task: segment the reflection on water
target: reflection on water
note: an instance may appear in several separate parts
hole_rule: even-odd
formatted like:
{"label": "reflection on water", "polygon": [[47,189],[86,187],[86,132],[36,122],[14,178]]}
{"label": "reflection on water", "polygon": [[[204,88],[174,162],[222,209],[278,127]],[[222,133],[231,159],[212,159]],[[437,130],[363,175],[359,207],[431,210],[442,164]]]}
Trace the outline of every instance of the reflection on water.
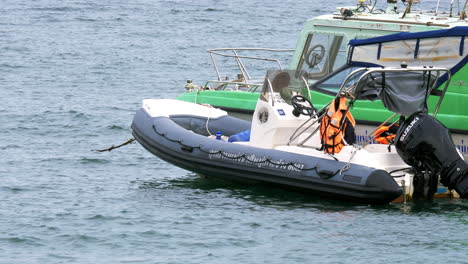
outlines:
{"label": "reflection on water", "polygon": [[250,202],[263,206],[273,207],[279,209],[290,210],[299,208],[312,209],[329,212],[336,212],[352,210],[373,210],[380,213],[395,213],[402,212],[408,214],[418,214],[422,213],[431,214],[462,212],[468,211],[468,204],[465,200],[459,199],[414,200],[406,203],[395,203],[384,205],[368,205],[330,199],[329,197],[322,197],[317,194],[313,194],[284,189],[279,187],[261,183],[249,183],[233,181],[222,179],[202,176],[189,172],[185,176],[176,178],[171,177],[146,180],[133,181],[142,189],[162,189],[171,190],[176,192],[185,189],[196,191],[198,190],[203,191],[203,194],[214,193],[225,198],[241,199]]}

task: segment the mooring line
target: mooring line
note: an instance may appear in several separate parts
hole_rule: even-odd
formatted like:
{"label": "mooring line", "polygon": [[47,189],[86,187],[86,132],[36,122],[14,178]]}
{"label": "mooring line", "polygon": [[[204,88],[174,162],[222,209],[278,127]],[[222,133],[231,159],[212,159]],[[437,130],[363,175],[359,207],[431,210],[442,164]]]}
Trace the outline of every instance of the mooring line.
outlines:
{"label": "mooring line", "polygon": [[124,143],[121,144],[116,146],[112,145],[111,147],[105,149],[95,150],[93,151],[101,152],[110,151],[114,149],[120,148],[120,147],[133,143],[136,139],[134,138],[132,138],[130,139]]}

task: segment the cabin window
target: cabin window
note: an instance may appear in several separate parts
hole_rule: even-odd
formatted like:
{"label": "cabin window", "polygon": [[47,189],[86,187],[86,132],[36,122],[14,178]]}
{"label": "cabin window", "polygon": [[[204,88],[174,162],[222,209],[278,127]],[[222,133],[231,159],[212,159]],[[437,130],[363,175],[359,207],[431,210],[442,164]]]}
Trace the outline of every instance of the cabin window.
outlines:
{"label": "cabin window", "polygon": [[[322,92],[327,94],[334,95],[338,92],[342,84],[350,73],[359,68],[359,67],[344,66],[342,67],[325,78],[315,83],[311,88],[314,90]],[[362,73],[360,74],[355,74],[352,79],[348,82],[346,86],[350,85],[360,77]]]}
{"label": "cabin window", "polygon": [[347,42],[345,41],[343,36],[338,36],[326,34],[310,34],[307,39],[305,47],[300,60],[298,69],[307,72],[309,79],[316,80],[322,78],[345,64],[346,62]]}
{"label": "cabin window", "polygon": [[[333,64],[332,71],[335,71],[340,68],[347,63],[348,42],[348,41],[341,40],[340,42],[341,42],[337,51],[337,54],[335,60]],[[344,38],[342,37],[340,36],[340,38]]]}

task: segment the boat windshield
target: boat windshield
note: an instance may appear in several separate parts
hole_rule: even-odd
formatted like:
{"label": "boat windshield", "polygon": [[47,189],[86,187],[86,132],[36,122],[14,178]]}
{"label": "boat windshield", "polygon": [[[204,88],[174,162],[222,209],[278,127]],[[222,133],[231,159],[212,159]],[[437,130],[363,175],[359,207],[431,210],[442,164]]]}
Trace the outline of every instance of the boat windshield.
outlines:
{"label": "boat windshield", "polygon": [[[345,65],[328,76],[318,81],[311,86],[311,89],[319,91],[327,94],[334,95],[338,92],[342,84],[351,72],[361,67],[357,67]],[[348,85],[344,87],[346,88],[350,85],[360,77],[360,74],[355,74],[346,85]]]}
{"label": "boat windshield", "polygon": [[321,33],[316,32],[308,35],[300,61],[297,69],[308,73],[308,79],[317,80],[329,74],[346,63],[347,42],[343,36]]}
{"label": "boat windshield", "polygon": [[292,70],[269,70],[266,75],[260,99],[266,101],[271,101],[269,100],[284,102],[291,104],[291,99],[293,95],[301,92],[302,91],[308,91],[307,74],[308,73],[300,71]]}

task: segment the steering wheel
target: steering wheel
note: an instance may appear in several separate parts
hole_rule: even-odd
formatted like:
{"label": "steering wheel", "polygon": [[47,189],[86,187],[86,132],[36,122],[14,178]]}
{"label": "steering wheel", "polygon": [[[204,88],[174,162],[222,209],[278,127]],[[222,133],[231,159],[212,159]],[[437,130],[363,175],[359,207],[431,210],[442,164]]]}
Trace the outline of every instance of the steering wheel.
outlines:
{"label": "steering wheel", "polygon": [[324,46],[320,44],[317,44],[311,47],[310,47],[306,54],[305,59],[305,61],[310,68],[313,68],[319,64],[322,60],[325,54],[325,48]]}
{"label": "steering wheel", "polygon": [[293,114],[297,117],[302,114],[302,115],[311,116],[316,113],[316,109],[313,105],[307,98],[303,96],[298,94],[299,95],[294,95],[291,99],[292,106],[294,107]]}

